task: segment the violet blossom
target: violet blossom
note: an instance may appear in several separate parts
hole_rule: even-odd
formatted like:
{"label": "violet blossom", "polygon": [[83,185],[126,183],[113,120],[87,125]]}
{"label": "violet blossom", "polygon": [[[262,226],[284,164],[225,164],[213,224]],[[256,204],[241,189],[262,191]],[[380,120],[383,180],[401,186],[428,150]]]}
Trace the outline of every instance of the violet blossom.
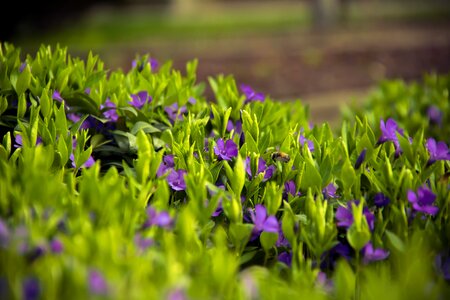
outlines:
{"label": "violet blossom", "polygon": [[239,134],[243,133],[242,132],[242,122],[239,120],[237,120],[234,124],[232,120],[228,120],[227,126],[226,130],[229,132],[232,132],[230,131],[234,130],[234,133]]}
{"label": "violet blossom", "polygon": [[[15,137],[15,142],[14,146],[17,148],[19,148],[23,147],[23,138],[21,134],[19,132]],[[43,142],[42,138],[38,136],[35,144],[36,146],[43,143]]]}
{"label": "violet blossom", "polygon": [[57,254],[62,252],[64,249],[64,247],[62,243],[59,239],[53,239],[50,243],[50,249],[52,252]]}
{"label": "violet blossom", "polygon": [[272,177],[276,169],[274,165],[267,166],[265,161],[264,159],[260,157],[258,161],[258,167],[257,172],[256,174],[252,174],[250,157],[247,157],[245,162],[246,168],[246,173],[249,175],[250,179],[251,179],[261,173],[264,173],[263,181],[266,181]]}
{"label": "violet blossom", "polygon": [[256,93],[250,86],[245,84],[241,84],[240,87],[241,91],[246,97],[245,104],[251,102],[257,101],[262,102],[265,100],[265,95],[262,93]]}
{"label": "violet blossom", "polygon": [[175,167],[174,160],[174,156],[170,154],[164,156],[156,174],[158,178],[162,176]]}
{"label": "violet blossom", "polygon": [[135,235],[134,240],[135,245],[137,246],[140,251],[144,251],[154,244],[154,240],[150,238],[143,237],[142,235],[138,233],[138,234]]}
{"label": "violet blossom", "polygon": [[381,135],[377,143],[377,144],[381,144],[386,142],[389,141],[393,142],[395,146],[396,152],[395,152],[397,156],[400,154],[401,150],[398,138],[396,133],[398,132],[399,134],[403,135],[403,129],[399,128],[398,124],[391,118],[389,118],[385,123],[383,119],[380,120],[380,125]]}
{"label": "violet blossom", "polygon": [[217,144],[214,148],[214,152],[218,157],[219,160],[225,160],[230,161],[233,157],[237,157],[238,153],[238,149],[236,144],[235,144],[233,140],[230,139],[225,141],[222,139],[217,140]]}
{"label": "violet blossom", "polygon": [[[352,203],[354,203],[357,207],[359,204],[359,200],[348,201],[346,207],[340,206],[338,207],[335,216],[337,221],[337,226],[340,227],[348,228],[352,225],[354,221],[353,214]],[[363,208],[363,213],[369,226],[370,230],[374,230],[374,222],[375,218],[372,212],[366,207]]]}
{"label": "violet blossom", "polygon": [[52,99],[57,100],[59,102],[64,102],[64,100],[61,96],[59,91],[55,90],[52,95]]}
{"label": "violet blossom", "polygon": [[95,270],[91,270],[89,273],[88,277],[88,281],[90,292],[93,294],[99,295],[103,295],[107,294],[108,290],[108,286],[106,281],[104,277],[99,271]]}
{"label": "violet blossom", "polygon": [[[88,168],[94,165],[95,163],[95,161],[93,157],[91,156],[90,155],[86,162],[85,162],[79,167],[82,168]],[[69,158],[70,158],[72,168],[76,168],[75,157],[74,159],[74,154],[72,153]]]}
{"label": "violet blossom", "polygon": [[27,278],[23,281],[22,286],[22,299],[27,300],[35,300],[39,299],[41,293],[41,289],[40,284],[38,279],[33,277],[34,278]]}
{"label": "violet blossom", "polygon": [[168,229],[173,225],[173,220],[168,212],[166,211],[157,212],[155,208],[150,206],[149,206],[146,211],[147,215],[147,219],[143,225],[143,229],[148,228],[152,226],[155,226]]}
{"label": "violet blossom", "polygon": [[132,101],[128,102],[128,103],[138,109],[140,109],[146,104],[151,102],[152,101],[152,97],[149,95],[147,91],[141,91],[136,94],[133,94],[131,95]]}
{"label": "violet blossom", "polygon": [[302,147],[304,146],[305,142],[306,142],[308,146],[308,150],[309,148],[310,152],[313,152],[315,150],[314,145],[314,144],[311,140],[304,138],[306,137],[302,134],[300,134],[299,137],[299,141]]}
{"label": "violet blossom", "polygon": [[415,211],[420,212],[434,216],[438,213],[439,209],[437,206],[432,206],[437,196],[433,192],[425,187],[419,187],[416,193],[411,190],[408,190],[407,195],[408,200],[412,205],[412,207]]}
{"label": "violet blossom", "polygon": [[186,184],[184,179],[184,175],[187,173],[186,171],[181,169],[177,171],[173,169],[172,169],[170,174],[166,178],[169,185],[173,190],[177,191],[181,191],[186,189]]}
{"label": "violet blossom", "polygon": [[386,206],[390,203],[390,198],[389,198],[381,192],[380,192],[376,194],[375,193],[374,199],[374,203],[376,207],[380,208]]}
{"label": "violet blossom", "polygon": [[442,124],[442,117],[443,115],[441,110],[436,106],[433,105],[429,107],[427,111],[427,115],[429,119],[431,124],[435,124],[440,125]]}
{"label": "violet blossom", "polygon": [[289,267],[291,267],[292,261],[292,254],[289,252],[282,252],[282,253],[278,255],[278,261],[283,263]]}
{"label": "violet blossom", "polygon": [[355,164],[354,167],[355,170],[359,169],[362,163],[364,162],[367,150],[365,147],[361,152],[357,159]]}
{"label": "violet blossom", "polygon": [[107,98],[104,104],[100,106],[101,111],[102,110],[106,110],[103,113],[104,117],[108,119],[109,121],[116,122],[119,118],[118,113],[117,115],[116,109],[117,107],[115,103],[113,102],[108,98]]}
{"label": "violet blossom", "polygon": [[269,232],[278,233],[279,229],[279,225],[277,220],[275,216],[268,216],[266,208],[262,204],[257,204],[254,210],[250,209],[249,208],[249,212],[251,220],[254,225],[252,232],[252,236],[251,240],[255,239],[263,232]]}
{"label": "violet blossom", "polygon": [[[153,58],[149,58],[148,61],[149,64],[150,62],[151,71],[153,72],[158,70],[159,64],[157,60]],[[132,63],[132,68],[136,68],[139,70],[137,71],[142,71],[144,67],[144,64],[139,62],[138,60],[133,60]]]}
{"label": "violet blossom", "polygon": [[179,107],[178,104],[179,103],[173,103],[173,104],[164,108],[164,110],[167,114],[172,123],[172,124],[177,120],[182,120],[183,118],[183,114],[187,112],[187,110],[186,106]]}
{"label": "violet blossom", "polygon": [[437,142],[434,138],[429,138],[426,143],[426,147],[430,155],[430,160],[429,158],[428,165],[432,165],[435,161],[440,160],[450,160],[450,152],[445,142],[441,141]]}
{"label": "violet blossom", "polygon": [[283,197],[285,199],[287,199],[289,194],[295,197],[296,196],[300,196],[301,194],[301,192],[300,191],[296,192],[296,186],[294,181],[292,180],[288,180],[290,181],[285,182],[284,186]]}
{"label": "violet blossom", "polygon": [[333,183],[329,183],[322,191],[322,193],[325,199],[334,198],[338,198],[338,194],[337,196],[336,193],[337,189]]}
{"label": "violet blossom", "polygon": [[363,262],[366,264],[370,262],[378,261],[386,259],[389,255],[389,251],[385,250],[381,248],[374,248],[371,242],[370,242],[365,245],[361,251],[363,252]]}
{"label": "violet blossom", "polygon": [[10,234],[7,224],[0,218],[0,247],[6,247],[8,246]]}

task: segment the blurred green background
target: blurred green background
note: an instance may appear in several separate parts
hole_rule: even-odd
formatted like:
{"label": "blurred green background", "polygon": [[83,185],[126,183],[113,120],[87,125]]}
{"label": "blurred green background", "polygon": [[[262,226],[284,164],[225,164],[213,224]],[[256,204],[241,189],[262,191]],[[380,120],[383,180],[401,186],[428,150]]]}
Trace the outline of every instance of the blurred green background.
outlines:
{"label": "blurred green background", "polygon": [[137,54],[149,53],[159,61],[172,60],[175,67],[183,69],[186,62],[195,58],[199,59],[199,80],[206,80],[207,76],[223,73],[234,74],[238,82],[252,85],[257,90],[270,95],[276,99],[287,100],[300,98],[311,106],[313,122],[336,120],[339,115],[339,106],[350,101],[360,101],[372,85],[385,78],[401,78],[408,81],[419,79],[427,72],[448,73],[450,69],[450,0],[261,0],[257,1],[217,0],[107,0],[100,1],[69,0],[62,3],[55,0],[29,4],[15,3],[20,14],[13,15],[14,21],[4,28],[0,40],[13,42],[27,52],[34,52],[41,43],[60,44],[69,48],[71,54],[85,57],[89,49],[101,55],[108,69],[121,68],[126,71],[131,68],[131,62]]}

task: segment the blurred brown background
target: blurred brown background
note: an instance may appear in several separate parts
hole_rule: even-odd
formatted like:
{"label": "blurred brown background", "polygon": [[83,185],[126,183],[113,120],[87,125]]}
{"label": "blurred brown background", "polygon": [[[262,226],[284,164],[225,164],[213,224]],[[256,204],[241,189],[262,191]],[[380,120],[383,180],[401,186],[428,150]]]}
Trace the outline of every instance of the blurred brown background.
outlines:
{"label": "blurred brown background", "polygon": [[383,78],[400,78],[406,80],[418,80],[427,72],[446,73],[450,72],[450,0],[261,0],[257,1],[217,0],[124,0],[82,1],[68,0],[64,4],[53,1],[27,5],[9,26],[3,27],[0,39],[13,42],[27,51],[35,51],[40,43],[67,45],[71,53],[84,57],[89,49],[100,54],[109,69],[121,68],[128,71],[136,54],[148,53],[160,61],[173,60],[175,67],[183,69],[186,62],[194,58],[199,58],[199,80],[206,80],[207,76],[218,74],[234,74],[238,83],[246,83],[276,99],[282,100],[301,99],[311,106],[313,121],[334,121],[339,115],[339,106],[350,101],[362,101],[368,90]]}

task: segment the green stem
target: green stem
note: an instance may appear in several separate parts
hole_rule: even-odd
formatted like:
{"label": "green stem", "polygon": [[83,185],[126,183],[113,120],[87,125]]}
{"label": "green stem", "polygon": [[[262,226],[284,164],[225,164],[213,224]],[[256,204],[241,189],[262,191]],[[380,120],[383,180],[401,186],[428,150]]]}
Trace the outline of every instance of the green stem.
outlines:
{"label": "green stem", "polygon": [[356,254],[356,273],[355,292],[355,300],[359,300],[361,299],[360,280],[360,251],[357,251]]}

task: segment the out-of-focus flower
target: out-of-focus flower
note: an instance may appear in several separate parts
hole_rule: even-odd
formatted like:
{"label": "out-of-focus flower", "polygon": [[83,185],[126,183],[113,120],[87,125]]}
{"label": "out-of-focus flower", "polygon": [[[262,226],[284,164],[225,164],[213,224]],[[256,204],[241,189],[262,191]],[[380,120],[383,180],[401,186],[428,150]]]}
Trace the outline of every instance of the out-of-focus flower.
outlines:
{"label": "out-of-focus flower", "polygon": [[237,120],[234,124],[232,120],[228,120],[226,131],[231,132],[233,129],[236,134],[241,134],[242,132],[242,122],[239,120]]}
{"label": "out-of-focus flower", "polygon": [[[353,202],[356,206],[360,204],[358,200],[354,200],[347,202],[347,207],[339,206],[336,212],[335,216],[338,222],[337,221],[337,226],[341,227],[348,228],[352,225],[354,221],[352,208],[352,204]],[[366,207],[363,208],[363,213],[369,226],[370,230],[374,230],[374,221],[375,219],[373,213]]]}
{"label": "out-of-focus flower", "polygon": [[354,167],[356,170],[359,169],[359,168],[365,159],[367,149],[365,147],[361,152],[357,159],[355,164]]}
{"label": "out-of-focus flower", "polygon": [[160,165],[157,171],[157,177],[161,177],[162,176],[175,167],[174,160],[174,156],[169,154],[164,156]]}
{"label": "out-of-focus flower", "polygon": [[286,199],[288,198],[288,194],[292,195],[293,196],[300,196],[301,194],[301,192],[300,191],[296,192],[296,186],[294,181],[292,180],[288,180],[290,181],[285,182],[284,187],[283,198]]}
{"label": "out-of-focus flower", "polygon": [[119,118],[118,113],[117,115],[116,109],[117,107],[115,103],[113,102],[108,98],[103,105],[99,106],[101,107],[99,108],[103,110],[106,109],[103,113],[104,117],[108,119],[109,121],[116,122]]}
{"label": "out-of-focus flower", "polygon": [[427,115],[429,119],[431,124],[441,125],[442,123],[442,117],[443,115],[440,109],[436,106],[433,105],[429,107],[427,111]]}
{"label": "out-of-focus flower", "polygon": [[154,240],[150,238],[143,237],[142,235],[138,233],[138,234],[135,235],[134,239],[135,245],[141,250],[139,251],[144,251],[154,244]]}
{"label": "out-of-focus flower", "polygon": [[6,247],[8,246],[10,234],[7,224],[0,218],[0,247]]}
{"label": "out-of-focus flower", "polygon": [[41,293],[41,289],[39,280],[36,278],[28,278],[23,281],[22,286],[22,296],[24,300],[35,300],[39,299]]}
{"label": "out-of-focus flower", "polygon": [[305,142],[306,142],[308,146],[308,150],[309,148],[310,152],[313,152],[315,150],[314,145],[314,144],[311,140],[304,138],[306,137],[302,134],[300,134],[299,137],[299,141],[302,147],[304,146]]}
{"label": "out-of-focus flower", "polygon": [[[148,61],[149,64],[150,62],[151,71],[154,72],[158,70],[159,64],[157,60],[153,58],[149,58]],[[132,63],[132,68],[136,68],[140,71],[142,71],[145,65],[136,60],[133,60]]]}
{"label": "out-of-focus flower", "polygon": [[245,84],[241,84],[240,87],[241,91],[246,97],[245,103],[247,103],[256,101],[263,102],[265,99],[265,95],[262,93],[256,93],[250,86]]}
{"label": "out-of-focus flower", "polygon": [[278,261],[279,261],[285,264],[289,267],[291,266],[292,262],[292,254],[288,252],[282,252],[282,253],[278,255]]}
{"label": "out-of-focus flower", "polygon": [[152,101],[152,97],[149,95],[147,91],[141,91],[136,94],[132,94],[131,96],[132,100],[133,101],[127,102],[138,109],[140,109],[146,104],[151,102]]}
{"label": "out-of-focus flower", "polygon": [[325,199],[333,198],[337,198],[339,196],[337,195],[336,194],[336,190],[337,190],[334,184],[333,183],[329,183],[322,191],[322,193]]}
{"label": "out-of-focus flower", "polygon": [[374,249],[372,244],[370,241],[369,243],[365,245],[363,249],[361,250],[363,253],[363,260],[366,264],[370,262],[383,260],[387,258],[389,255],[389,251],[379,248]]}
{"label": "out-of-focus flower", "polygon": [[53,239],[50,243],[50,248],[53,253],[61,253],[64,249],[63,243],[58,239]]}
{"label": "out-of-focus flower", "polygon": [[430,158],[428,162],[429,165],[433,163],[438,160],[450,160],[450,152],[445,142],[439,141],[441,142],[436,142],[436,140],[432,138],[427,139],[426,148],[429,150]]}
{"label": "out-of-focus flower", "polygon": [[376,207],[380,208],[386,206],[390,203],[390,199],[385,195],[383,193],[379,192],[380,193],[375,194],[374,199],[374,203]]}
{"label": "out-of-focus flower", "polygon": [[250,218],[254,225],[252,233],[252,240],[258,237],[263,231],[268,232],[278,233],[279,227],[278,221],[275,216],[268,216],[266,208],[262,204],[257,204],[254,210],[249,209]]}
{"label": "out-of-focus flower", "polygon": [[443,276],[446,281],[450,281],[450,256],[447,254],[437,254],[435,258],[435,264],[437,268],[438,273],[439,273]]}
{"label": "out-of-focus flower", "polygon": [[172,123],[173,123],[177,120],[182,120],[183,118],[183,114],[187,112],[187,110],[186,106],[179,107],[178,104],[179,103],[173,103],[173,104],[164,108],[164,110],[167,114]]}
{"label": "out-of-focus flower", "polygon": [[[15,142],[14,146],[17,148],[19,148],[23,147],[23,138],[21,134],[16,134],[15,138]],[[42,139],[41,137],[37,137],[36,144],[34,145],[38,145],[43,143]]]}
{"label": "out-of-focus flower", "polygon": [[88,277],[88,281],[89,289],[92,294],[99,295],[106,295],[108,291],[108,286],[106,281],[104,277],[99,271],[95,270],[91,270],[89,273]]}
{"label": "out-of-focus flower", "polygon": [[250,179],[259,174],[264,172],[264,176],[263,180],[266,181],[272,177],[276,169],[274,165],[267,166],[265,161],[261,156],[258,160],[258,167],[257,174],[252,174],[251,165],[251,161],[249,157],[247,157],[245,162],[246,168],[246,173],[249,175]]}
{"label": "out-of-focus flower", "polygon": [[437,196],[430,190],[424,187],[419,187],[416,194],[413,190],[408,190],[407,195],[408,200],[412,205],[412,206],[415,211],[422,212],[426,214],[433,215],[433,216],[437,214],[440,208],[433,206],[433,204]]}
{"label": "out-of-focus flower", "polygon": [[157,212],[155,208],[149,206],[146,211],[147,213],[147,219],[143,226],[143,228],[147,228],[153,226],[157,226],[163,228],[170,229],[173,224],[173,220],[170,216],[168,212],[166,211]]}
{"label": "out-of-focus flower", "polygon": [[[95,161],[93,157],[91,156],[89,156],[88,160],[79,168],[88,168],[94,165],[95,163]],[[72,153],[69,158],[70,158],[72,168],[76,168],[75,160],[74,155],[73,153]]]}
{"label": "out-of-focus flower", "polygon": [[184,179],[184,175],[187,173],[186,171],[181,169],[177,171],[173,169],[172,169],[170,174],[168,175],[167,180],[168,183],[171,188],[176,191],[181,191],[186,189],[186,184]]}
{"label": "out-of-focus flower", "polygon": [[180,288],[178,288],[173,290],[168,294],[167,299],[168,300],[186,300],[188,299],[184,290]]}
{"label": "out-of-focus flower", "polygon": [[219,160],[225,160],[230,161],[233,157],[237,157],[238,153],[238,149],[236,145],[232,139],[224,141],[223,139],[219,139],[216,146],[214,147],[214,151],[216,155],[217,155]]}
{"label": "out-of-focus flower", "polygon": [[27,64],[28,63],[24,62],[20,65],[19,69],[19,73],[22,73],[25,68],[26,68]]}
{"label": "out-of-focus flower", "polygon": [[55,90],[52,95],[52,97],[53,99],[58,101],[59,102],[64,102],[64,100],[61,96],[59,91]]}

